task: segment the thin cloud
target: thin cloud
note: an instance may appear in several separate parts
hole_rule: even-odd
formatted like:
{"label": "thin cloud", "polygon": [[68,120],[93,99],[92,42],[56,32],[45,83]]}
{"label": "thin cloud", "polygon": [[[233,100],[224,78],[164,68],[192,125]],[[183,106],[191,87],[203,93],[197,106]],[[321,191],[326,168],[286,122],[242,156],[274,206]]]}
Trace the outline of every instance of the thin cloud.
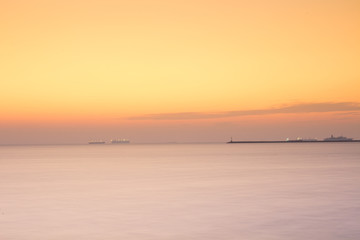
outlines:
{"label": "thin cloud", "polygon": [[356,112],[342,112],[336,113],[336,115],[345,116],[359,116],[360,114],[360,112],[358,111]]}
{"label": "thin cloud", "polygon": [[360,103],[354,102],[341,102],[339,103],[307,103],[290,105],[279,107],[267,109],[245,110],[235,111],[213,112],[189,112],[171,113],[149,114],[131,117],[130,119],[135,120],[181,120],[204,119],[228,118],[235,117],[243,116],[262,115],[275,114],[286,113],[312,113],[316,112],[320,113],[331,112],[341,112],[356,111],[360,111]]}

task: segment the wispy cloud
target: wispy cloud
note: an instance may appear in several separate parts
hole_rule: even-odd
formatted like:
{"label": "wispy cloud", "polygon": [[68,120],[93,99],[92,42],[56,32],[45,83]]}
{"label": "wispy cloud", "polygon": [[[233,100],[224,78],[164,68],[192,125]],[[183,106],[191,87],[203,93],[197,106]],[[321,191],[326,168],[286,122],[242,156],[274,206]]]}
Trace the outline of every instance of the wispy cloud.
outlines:
{"label": "wispy cloud", "polygon": [[320,113],[329,112],[341,112],[356,111],[360,111],[360,103],[354,102],[340,102],[338,103],[307,103],[288,105],[280,107],[276,107],[267,109],[243,110],[235,111],[213,112],[189,112],[169,113],[149,114],[131,117],[130,119],[137,120],[179,120],[202,119],[229,118],[233,117],[259,115],[277,114],[284,113],[312,113],[316,112]]}
{"label": "wispy cloud", "polygon": [[340,112],[336,113],[336,115],[345,116],[360,116],[360,111],[352,111],[350,112]]}

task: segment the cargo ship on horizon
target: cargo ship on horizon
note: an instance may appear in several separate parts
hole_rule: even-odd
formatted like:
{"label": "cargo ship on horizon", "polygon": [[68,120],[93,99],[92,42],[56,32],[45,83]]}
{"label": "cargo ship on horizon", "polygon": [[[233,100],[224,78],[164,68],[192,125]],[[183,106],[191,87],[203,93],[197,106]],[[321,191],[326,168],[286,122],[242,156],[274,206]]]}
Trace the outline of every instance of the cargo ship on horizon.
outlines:
{"label": "cargo ship on horizon", "polygon": [[[129,144],[130,142],[130,140],[128,139],[113,139],[108,142],[110,144]],[[106,141],[100,140],[92,140],[87,143],[89,144],[106,144]]]}
{"label": "cargo ship on horizon", "polygon": [[88,144],[105,144],[105,141],[89,141]]}
{"label": "cargo ship on horizon", "polygon": [[353,138],[349,138],[342,136],[336,137],[335,138],[332,134],[330,138],[326,138],[322,141],[329,142],[349,142],[354,141]]}
{"label": "cargo ship on horizon", "polygon": [[116,140],[111,140],[110,143],[113,144],[128,144],[131,142],[127,139],[114,139]]}

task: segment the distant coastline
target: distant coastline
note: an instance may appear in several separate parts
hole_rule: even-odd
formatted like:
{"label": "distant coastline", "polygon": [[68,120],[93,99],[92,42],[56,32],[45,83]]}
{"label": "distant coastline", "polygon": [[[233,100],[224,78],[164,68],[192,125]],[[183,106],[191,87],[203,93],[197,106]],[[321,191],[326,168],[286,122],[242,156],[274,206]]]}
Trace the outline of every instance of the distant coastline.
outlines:
{"label": "distant coastline", "polygon": [[324,141],[320,140],[322,141],[231,141],[227,142],[228,144],[237,143],[347,143],[360,142],[360,140],[344,141]]}
{"label": "distant coastline", "polygon": [[237,143],[343,143],[356,142],[360,142],[360,140],[355,140],[351,138],[343,137],[344,136],[334,137],[332,134],[331,137],[323,139],[324,140],[310,139],[305,139],[299,138],[295,140],[285,139],[287,140],[273,141],[275,140],[265,141],[260,140],[258,141],[233,141],[231,137],[231,139],[228,143],[227,141],[228,144]]}

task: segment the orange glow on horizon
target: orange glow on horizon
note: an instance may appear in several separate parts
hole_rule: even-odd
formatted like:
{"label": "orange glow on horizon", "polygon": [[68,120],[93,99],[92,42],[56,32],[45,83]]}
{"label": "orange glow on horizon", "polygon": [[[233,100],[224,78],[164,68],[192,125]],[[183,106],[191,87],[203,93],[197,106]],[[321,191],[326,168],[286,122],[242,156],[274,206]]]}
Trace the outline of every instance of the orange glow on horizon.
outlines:
{"label": "orange glow on horizon", "polygon": [[[4,0],[0,12],[0,26],[2,34],[0,41],[0,65],[0,126],[21,124],[46,125],[109,125],[115,126],[118,122],[131,125],[155,125],[161,122],[166,124],[228,121],[235,122],[239,119],[252,119],[254,124],[263,119],[280,122],[289,120],[317,118],[332,119],[335,113],[311,113],[281,114],[214,119],[190,119],[181,121],[129,120],[133,117],[155,114],[198,113],[249,111],[296,103],[360,103],[360,27],[360,2],[351,0],[317,1],[288,1],[282,0],[268,1],[262,0],[250,1],[161,0],[105,1],[66,0],[62,1],[26,0],[10,1]],[[355,122],[359,120],[358,115],[348,114],[347,121]]]}

